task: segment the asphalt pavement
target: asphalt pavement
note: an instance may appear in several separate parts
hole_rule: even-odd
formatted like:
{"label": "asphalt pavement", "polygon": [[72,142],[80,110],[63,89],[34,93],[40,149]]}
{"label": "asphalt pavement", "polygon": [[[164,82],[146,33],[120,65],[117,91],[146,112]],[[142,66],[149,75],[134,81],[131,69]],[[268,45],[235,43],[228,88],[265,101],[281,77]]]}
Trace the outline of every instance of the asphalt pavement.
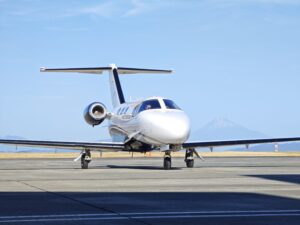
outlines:
{"label": "asphalt pavement", "polygon": [[88,170],[80,170],[80,165],[69,159],[0,159],[0,224],[79,224],[143,224],[152,225],[161,224],[166,225],[173,224],[261,224],[265,225],[300,224],[300,157],[225,157],[223,158],[208,158],[204,161],[197,160],[194,168],[186,168],[183,159],[173,158],[173,169],[168,171],[162,169],[162,159],[154,158],[110,159],[98,159],[92,162]]}

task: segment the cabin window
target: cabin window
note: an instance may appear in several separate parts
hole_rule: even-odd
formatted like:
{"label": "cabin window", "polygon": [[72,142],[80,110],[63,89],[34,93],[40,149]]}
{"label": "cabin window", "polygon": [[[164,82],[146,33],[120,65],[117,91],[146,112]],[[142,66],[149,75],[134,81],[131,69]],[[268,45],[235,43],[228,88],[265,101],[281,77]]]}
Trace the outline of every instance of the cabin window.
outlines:
{"label": "cabin window", "polygon": [[125,114],[126,108],[125,107],[123,108],[122,109],[120,113],[121,115]]}
{"label": "cabin window", "polygon": [[172,100],[165,99],[163,100],[167,109],[176,109],[181,110],[181,108],[176,105]]}
{"label": "cabin window", "polygon": [[125,112],[124,110],[124,114],[126,114],[129,108],[130,107],[126,107]]}
{"label": "cabin window", "polygon": [[117,115],[121,115],[120,114],[122,108],[119,108],[117,112]]}
{"label": "cabin window", "polygon": [[156,99],[151,99],[153,100],[148,100],[143,102],[139,108],[139,111],[137,112],[141,112],[147,110],[157,109],[161,109],[161,107],[159,101]]}

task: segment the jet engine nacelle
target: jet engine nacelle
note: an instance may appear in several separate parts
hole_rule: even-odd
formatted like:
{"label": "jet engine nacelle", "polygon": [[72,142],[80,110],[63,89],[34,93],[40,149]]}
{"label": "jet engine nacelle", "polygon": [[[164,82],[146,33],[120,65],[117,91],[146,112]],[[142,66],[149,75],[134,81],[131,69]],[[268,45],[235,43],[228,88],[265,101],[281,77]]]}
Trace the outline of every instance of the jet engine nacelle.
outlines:
{"label": "jet engine nacelle", "polygon": [[87,123],[93,126],[99,125],[100,124],[104,121],[107,116],[108,113],[106,108],[105,105],[99,102],[94,102],[87,106],[87,107],[84,112],[84,118]]}

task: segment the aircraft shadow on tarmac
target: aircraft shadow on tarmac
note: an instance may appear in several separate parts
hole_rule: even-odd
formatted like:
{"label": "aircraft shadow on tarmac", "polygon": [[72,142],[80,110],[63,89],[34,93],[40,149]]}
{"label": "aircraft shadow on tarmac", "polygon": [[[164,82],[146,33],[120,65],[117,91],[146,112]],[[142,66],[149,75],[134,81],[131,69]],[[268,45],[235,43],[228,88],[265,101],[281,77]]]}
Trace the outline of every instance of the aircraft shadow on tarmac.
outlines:
{"label": "aircraft shadow on tarmac", "polygon": [[[120,165],[107,165],[108,168],[115,169],[135,169],[152,170],[166,170],[161,166],[136,166]],[[180,170],[183,168],[177,167],[173,167],[169,170]]]}
{"label": "aircraft shadow on tarmac", "polygon": [[253,177],[265,179],[278,181],[287,182],[291,183],[300,184],[300,174],[260,174],[258,175],[247,175],[245,176],[252,177]]}
{"label": "aircraft shadow on tarmac", "polygon": [[[103,170],[112,169],[134,169],[139,170],[137,169],[146,170],[166,170],[161,166],[140,166],[116,165],[106,165],[104,166],[90,166],[88,170],[95,170],[99,169]],[[46,168],[40,167],[42,168],[25,168],[26,170],[31,171],[52,170],[83,170],[79,167],[44,167]],[[4,170],[11,171],[22,171],[25,169],[23,168],[8,168],[4,169],[0,169],[1,172],[1,170],[6,171]],[[169,170],[180,170],[183,168],[178,167],[174,167]]]}
{"label": "aircraft shadow on tarmac", "polygon": [[[4,223],[9,220],[16,221],[12,224],[25,224],[21,221],[25,215],[25,219],[41,220],[34,224],[60,224],[66,224],[67,220],[71,218],[82,218],[78,221],[68,221],[72,224],[157,224],[157,222],[162,222],[159,224],[203,224],[207,225],[226,224],[237,224],[284,225],[289,224],[298,225],[300,217],[300,200],[291,198],[256,193],[230,192],[0,192],[0,224]],[[101,214],[109,214],[110,220],[102,220]],[[84,217],[85,214],[95,216]],[[113,220],[120,217],[124,218]],[[95,219],[97,216],[99,220]]]}
{"label": "aircraft shadow on tarmac", "polygon": [[[23,168],[1,168],[0,171],[22,171],[26,170],[30,171],[34,171],[51,170],[83,170],[80,168],[81,167],[77,165],[76,167],[62,167],[52,166],[36,168],[37,167],[31,168],[27,168],[29,167]],[[94,167],[90,167],[89,169],[107,169],[107,167],[105,166],[98,166]]]}
{"label": "aircraft shadow on tarmac", "polygon": [[[94,164],[90,166],[88,170],[103,169],[132,169],[153,170],[165,170],[162,166],[158,166],[130,165],[98,165]],[[1,168],[0,171],[3,170],[16,170],[14,171],[23,170],[37,171],[44,170],[50,170],[48,169],[55,170],[81,170],[80,166],[76,164],[75,166],[73,165],[68,166],[70,167],[60,167],[62,166],[57,167],[56,165],[44,167],[40,167],[38,168],[34,167],[30,168],[31,167],[21,168],[17,167],[17,168],[13,167],[9,168]],[[244,166],[240,165],[236,166],[232,165],[218,165],[220,166],[212,165],[214,166],[208,165],[202,165],[198,166],[195,166],[195,168],[224,168],[228,167],[233,168],[246,168],[257,167],[259,166]],[[249,175],[247,176],[262,177],[260,178],[279,180],[279,182],[282,178],[281,175]],[[292,175],[288,175],[285,179],[289,179],[290,180],[286,182],[300,183],[300,175],[290,174]],[[169,170],[181,170],[187,168],[185,167],[173,167]],[[273,166],[262,166],[260,165],[259,167],[275,167]]]}

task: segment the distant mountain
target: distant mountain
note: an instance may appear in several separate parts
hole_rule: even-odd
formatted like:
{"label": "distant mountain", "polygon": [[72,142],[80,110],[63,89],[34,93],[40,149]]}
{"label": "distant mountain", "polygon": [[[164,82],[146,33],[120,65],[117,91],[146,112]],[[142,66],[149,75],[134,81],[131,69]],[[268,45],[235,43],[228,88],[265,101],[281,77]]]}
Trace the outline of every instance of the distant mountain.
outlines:
{"label": "distant mountain", "polygon": [[[246,139],[269,138],[269,136],[261,132],[252,130],[225,118],[216,118],[201,128],[192,133],[190,140],[193,141],[199,140],[201,141],[224,140]],[[276,149],[273,143],[268,144],[250,145],[248,149],[245,148],[245,146],[220,147],[214,149],[214,151],[222,151],[226,150],[235,151],[268,151],[272,152]],[[300,151],[300,142],[293,142],[291,143],[279,143],[279,151]],[[207,151],[207,148],[202,150]]]}
{"label": "distant mountain", "polygon": [[[0,152],[16,152],[17,150],[18,149],[14,146],[2,145],[0,145]],[[0,137],[2,139],[14,140],[12,139],[20,140],[26,140],[26,138],[19,136],[9,135],[5,135],[7,136]]]}
{"label": "distant mountain", "polygon": [[236,123],[225,118],[216,118],[201,128],[192,133],[191,136],[190,140],[224,140],[245,139],[266,138],[270,137],[269,136],[261,132],[252,130],[245,127]]}
{"label": "distant mountain", "polygon": [[15,140],[13,139],[18,140],[26,140],[26,138],[19,136],[9,135],[7,135],[3,137],[0,137],[2,139],[4,139]]}

